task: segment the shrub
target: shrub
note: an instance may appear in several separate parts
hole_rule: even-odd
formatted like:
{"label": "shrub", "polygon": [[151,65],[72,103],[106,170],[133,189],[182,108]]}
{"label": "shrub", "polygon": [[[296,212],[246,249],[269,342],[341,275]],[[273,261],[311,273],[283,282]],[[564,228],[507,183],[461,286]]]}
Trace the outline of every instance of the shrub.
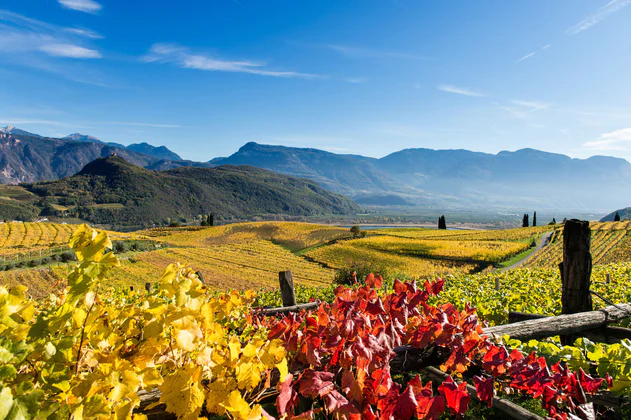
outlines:
{"label": "shrub", "polygon": [[61,261],[64,262],[77,261],[77,257],[76,256],[73,252],[67,251],[65,252],[63,252],[60,256]]}
{"label": "shrub", "polygon": [[370,261],[362,261],[360,262],[354,262],[346,269],[338,270],[335,275],[334,282],[343,285],[351,285],[355,283],[355,278],[358,283],[363,283],[367,275],[371,273],[385,275],[387,268]]}
{"label": "shrub", "polygon": [[116,241],[115,243],[114,241],[113,247],[114,253],[118,254],[123,253],[127,251],[127,247],[125,242],[123,241]]}

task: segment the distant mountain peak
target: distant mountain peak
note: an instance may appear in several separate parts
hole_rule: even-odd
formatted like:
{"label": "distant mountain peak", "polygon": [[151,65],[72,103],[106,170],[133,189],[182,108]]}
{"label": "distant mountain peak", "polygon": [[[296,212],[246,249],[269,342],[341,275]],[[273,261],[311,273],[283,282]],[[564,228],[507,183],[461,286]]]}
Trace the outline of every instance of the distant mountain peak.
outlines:
{"label": "distant mountain peak", "polygon": [[143,153],[144,154],[158,159],[167,160],[173,160],[178,161],[183,159],[177,154],[168,149],[166,146],[154,146],[144,142],[136,144],[132,144],[126,147],[126,149],[139,153]]}
{"label": "distant mountain peak", "polygon": [[36,137],[41,137],[40,135],[28,132],[11,125],[7,125],[6,127],[2,128],[0,128],[0,133],[16,135],[22,135]]}
{"label": "distant mountain peak", "polygon": [[84,142],[90,142],[103,143],[101,140],[95,137],[89,135],[85,135],[80,133],[74,133],[67,136],[63,137],[64,140],[68,140]]}

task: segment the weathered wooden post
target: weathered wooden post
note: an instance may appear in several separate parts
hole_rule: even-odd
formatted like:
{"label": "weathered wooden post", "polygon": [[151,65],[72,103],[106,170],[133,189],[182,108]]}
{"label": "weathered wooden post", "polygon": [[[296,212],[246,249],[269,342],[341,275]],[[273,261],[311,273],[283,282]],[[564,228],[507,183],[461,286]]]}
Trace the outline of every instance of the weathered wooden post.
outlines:
{"label": "weathered wooden post", "polygon": [[[563,261],[559,264],[562,286],[562,314],[571,314],[593,310],[590,293],[592,262],[590,250],[591,231],[589,227],[589,222],[572,219],[566,222],[563,232]],[[574,336],[561,336],[561,344],[568,345],[573,344]]]}
{"label": "weathered wooden post", "polygon": [[495,289],[496,291],[500,291],[500,281],[499,277],[496,277],[495,280]]}
{"label": "weathered wooden post", "polygon": [[296,306],[296,300],[293,280],[292,271],[280,271],[279,274],[279,278],[280,288],[282,297],[283,307]]}
{"label": "weathered wooden post", "polygon": [[205,284],[204,277],[203,279],[203,275],[200,271],[196,271],[196,274],[201,282],[203,283],[201,284]]}

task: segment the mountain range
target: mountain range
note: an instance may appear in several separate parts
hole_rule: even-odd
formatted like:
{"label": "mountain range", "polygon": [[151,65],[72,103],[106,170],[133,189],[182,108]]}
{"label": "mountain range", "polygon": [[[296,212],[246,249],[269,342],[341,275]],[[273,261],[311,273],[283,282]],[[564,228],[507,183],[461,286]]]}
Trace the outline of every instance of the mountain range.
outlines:
{"label": "mountain range", "polygon": [[330,190],[347,195],[361,203],[399,204],[399,198],[411,204],[437,208],[483,209],[487,210],[525,208],[555,209],[599,211],[628,205],[630,197],[620,193],[631,189],[631,164],[620,158],[597,156],[586,159],[574,159],[564,155],[523,148],[514,152],[504,151],[494,154],[459,150],[405,149],[380,158],[337,154],[315,149],[307,149],[247,143],[231,156],[210,160],[212,164],[252,165],[282,173],[311,179]]}
{"label": "mountain range", "polygon": [[208,162],[185,161],[165,147],[155,147],[145,143],[127,146],[116,143],[105,143],[91,136],[74,134],[61,139],[45,138],[13,128],[0,135],[0,182],[11,183],[58,179],[75,173],[91,160],[115,153],[132,163],[149,169],[162,171],[183,167],[212,167],[222,165],[249,165],[291,176],[310,179],[329,191],[346,195],[365,205],[407,205],[468,210],[547,209],[579,210],[601,212],[628,206],[630,198],[620,193],[631,188],[631,164],[624,159],[602,156],[580,159],[533,149],[524,149],[493,154],[461,150],[406,149],[378,158],[347,154],[337,154],[311,148],[299,148],[247,143],[231,156],[212,159]]}

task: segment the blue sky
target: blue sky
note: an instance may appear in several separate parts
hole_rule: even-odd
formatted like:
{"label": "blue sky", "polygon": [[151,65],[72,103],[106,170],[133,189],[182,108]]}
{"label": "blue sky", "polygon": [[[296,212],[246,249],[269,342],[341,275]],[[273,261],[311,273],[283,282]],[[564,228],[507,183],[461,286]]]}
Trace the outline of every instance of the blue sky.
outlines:
{"label": "blue sky", "polygon": [[529,147],[581,157],[600,154],[631,158],[631,0],[416,1],[394,0],[290,0],[123,1],[118,0],[2,0],[0,15],[0,122],[52,137],[78,132],[125,144],[145,141],[166,146],[188,159],[203,160],[231,154],[248,141],[320,149],[379,157],[407,147],[460,148],[489,152]]}

